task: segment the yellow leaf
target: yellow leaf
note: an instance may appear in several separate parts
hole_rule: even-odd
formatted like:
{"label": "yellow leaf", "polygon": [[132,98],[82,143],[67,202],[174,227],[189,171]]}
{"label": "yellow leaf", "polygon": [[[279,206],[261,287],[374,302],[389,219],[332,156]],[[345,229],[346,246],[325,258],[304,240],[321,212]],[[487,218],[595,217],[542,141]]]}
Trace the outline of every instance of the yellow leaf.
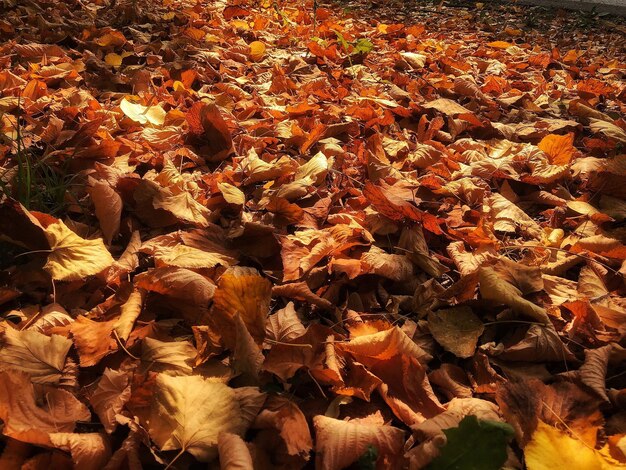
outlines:
{"label": "yellow leaf", "polygon": [[306,163],[298,168],[294,176],[294,180],[300,180],[308,177],[319,184],[325,177],[329,167],[329,163],[327,157],[321,152],[319,152]]}
{"label": "yellow leaf", "polygon": [[250,58],[256,62],[260,62],[263,58],[266,50],[266,47],[264,43],[260,41],[254,41],[249,44],[250,50]]}
{"label": "yellow leaf", "polygon": [[68,228],[61,220],[48,226],[44,232],[50,246],[51,252],[44,267],[54,280],[67,281],[80,280],[99,273],[113,264],[114,260],[101,239],[91,240],[81,238]]}
{"label": "yellow leaf", "polygon": [[143,124],[149,123],[158,126],[163,125],[165,120],[166,112],[160,105],[156,104],[145,106],[130,101],[125,97],[120,104],[120,108],[124,114],[134,121]]}
{"label": "yellow leaf", "polygon": [[162,371],[168,373],[168,375],[188,375],[192,373],[192,364],[194,359],[197,355],[197,351],[190,342],[184,341],[161,341],[148,337],[143,340],[141,360],[146,364],[154,371]]}
{"label": "yellow leaf", "polygon": [[243,20],[238,20],[236,19],[231,21],[231,25],[236,29],[241,30],[249,30],[250,28],[249,24],[245,21]]}
{"label": "yellow leaf", "polygon": [[550,470],[557,469],[580,470],[598,470],[625,469],[626,465],[620,463],[581,442],[558,429],[539,421],[537,428],[524,450],[524,454],[528,470]]}
{"label": "yellow leaf", "polygon": [[110,66],[117,67],[121,66],[122,65],[123,57],[120,55],[116,53],[110,53],[105,56],[105,63]]}
{"label": "yellow leaf", "polygon": [[236,260],[228,256],[218,252],[205,251],[197,248],[178,244],[180,245],[159,247],[154,252],[155,264],[159,267],[163,265],[191,269],[211,268],[218,265],[229,266],[236,263]]}
{"label": "yellow leaf", "polygon": [[517,312],[526,315],[534,320],[546,324],[550,323],[546,310],[527,300],[522,297],[522,292],[512,284],[508,282],[492,267],[481,267],[479,271],[480,292],[483,299],[490,300],[507,305]]}
{"label": "yellow leaf", "polygon": [[246,201],[244,193],[239,189],[231,184],[225,183],[218,183],[218,188],[222,194],[224,198],[228,203],[241,206],[245,204]]}
{"label": "yellow leaf", "polygon": [[145,291],[139,288],[134,288],[127,300],[121,307],[121,314],[114,326],[114,328],[119,338],[125,341],[128,339],[136,320],[139,316],[141,312],[145,295]]}

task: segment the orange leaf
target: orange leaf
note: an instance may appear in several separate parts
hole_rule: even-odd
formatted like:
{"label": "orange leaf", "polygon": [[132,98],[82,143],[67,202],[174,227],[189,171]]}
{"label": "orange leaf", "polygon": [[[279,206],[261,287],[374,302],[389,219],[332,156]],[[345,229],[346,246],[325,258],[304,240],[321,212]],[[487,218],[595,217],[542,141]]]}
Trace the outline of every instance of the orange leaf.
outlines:
{"label": "orange leaf", "polygon": [[575,152],[575,148],[573,147],[574,135],[572,132],[564,136],[553,134],[548,135],[542,139],[538,146],[541,150],[547,154],[551,163],[555,165],[565,165],[569,164]]}

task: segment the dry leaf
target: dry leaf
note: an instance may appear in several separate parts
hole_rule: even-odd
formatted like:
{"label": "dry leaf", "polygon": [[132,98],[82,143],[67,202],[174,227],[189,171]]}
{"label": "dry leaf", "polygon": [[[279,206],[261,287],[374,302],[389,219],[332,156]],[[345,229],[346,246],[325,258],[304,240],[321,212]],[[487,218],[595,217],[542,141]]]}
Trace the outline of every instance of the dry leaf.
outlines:
{"label": "dry leaf", "polygon": [[101,377],[96,388],[89,398],[89,402],[100,419],[107,433],[112,433],[116,428],[118,423],[116,419],[117,415],[122,411],[124,405],[130,398],[131,393],[130,382],[130,378],[127,373],[106,368]]}
{"label": "dry leaf", "polygon": [[158,104],[151,104],[148,106],[144,106],[140,104],[131,102],[125,97],[120,103],[120,108],[124,114],[134,121],[144,125],[148,123],[157,126],[163,125],[165,121],[166,113],[162,107]]}
{"label": "dry leaf", "polygon": [[47,384],[57,384],[61,378],[67,355],[72,345],[71,341],[59,335],[48,336],[33,330],[19,331],[8,327],[4,332],[1,345],[2,363],[2,369],[12,368],[27,373],[34,383]]}
{"label": "dry leaf", "polygon": [[219,433],[217,445],[218,446],[220,465],[220,469],[225,470],[251,470],[254,468],[252,458],[244,440],[238,435],[226,432]]}
{"label": "dry leaf", "polygon": [[102,239],[88,240],[80,237],[67,227],[61,220],[47,226],[44,232],[51,251],[44,267],[54,280],[65,281],[71,281],[80,280],[99,273],[112,265],[114,261],[111,255],[104,245]]}
{"label": "dry leaf", "polygon": [[239,400],[233,389],[221,383],[197,376],[187,376],[175,377],[159,374],[156,381],[148,429],[150,436],[162,451],[177,450],[188,452],[202,462],[212,461],[217,455],[218,436],[223,432],[241,433],[245,431],[246,425]]}
{"label": "dry leaf", "polygon": [[91,415],[88,409],[69,392],[58,389],[49,389],[45,400],[40,401],[40,397],[36,396],[34,388],[27,375],[18,371],[7,370],[0,373],[0,419],[4,421],[3,434],[25,442],[41,445],[50,445],[49,433],[62,432],[72,433],[77,421],[90,421]]}
{"label": "dry leaf", "polygon": [[383,426],[343,421],[319,415],[313,418],[313,422],[316,432],[316,467],[325,470],[337,470],[342,469],[355,462],[365,453],[369,446],[373,446],[377,449],[379,457],[390,469],[399,454],[404,442],[404,432],[400,429],[390,426]]}
{"label": "dry leaf", "polygon": [[229,345],[234,344],[232,333],[227,331],[232,323],[233,317],[239,313],[248,330],[257,343],[261,344],[265,335],[265,324],[269,311],[269,304],[271,297],[271,282],[259,275],[254,268],[232,267],[223,274],[218,282],[218,286],[213,298],[212,319],[223,326],[221,333]]}
{"label": "dry leaf", "polygon": [[545,470],[559,468],[566,468],[576,470],[604,470],[626,468],[626,464],[621,464],[613,459],[605,452],[599,451],[589,447],[577,439],[570,437],[567,433],[540,421],[534,434],[524,450],[525,460],[529,470]]}
{"label": "dry leaf", "polygon": [[437,341],[447,350],[461,358],[467,358],[473,356],[478,339],[482,334],[484,330],[483,324],[470,308],[463,307],[449,309],[432,312],[428,315],[428,321],[429,329]]}

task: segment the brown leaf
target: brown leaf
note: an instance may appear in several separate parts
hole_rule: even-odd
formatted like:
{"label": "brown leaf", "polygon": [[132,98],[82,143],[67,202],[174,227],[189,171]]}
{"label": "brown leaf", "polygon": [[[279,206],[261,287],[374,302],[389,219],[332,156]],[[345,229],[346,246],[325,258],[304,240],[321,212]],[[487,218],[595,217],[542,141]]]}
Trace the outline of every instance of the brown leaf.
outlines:
{"label": "brown leaf", "polygon": [[308,424],[306,419],[299,407],[293,402],[286,398],[278,396],[271,396],[267,400],[263,409],[256,418],[253,427],[257,429],[271,429],[275,432],[278,432],[286,447],[287,453],[292,456],[299,456],[306,460],[308,460],[313,444]]}
{"label": "brown leaf", "polygon": [[316,467],[325,470],[339,470],[357,461],[365,452],[369,446],[374,446],[378,451],[379,459],[391,468],[399,455],[404,441],[404,432],[400,429],[389,426],[382,426],[338,420],[321,415],[312,418],[316,432]]}
{"label": "brown leaf", "polygon": [[50,434],[50,441],[53,446],[62,450],[70,452],[75,468],[101,468],[108,460],[110,456],[110,449],[108,441],[102,434],[94,433],[83,433],[79,434],[73,433],[61,433],[57,432]]}
{"label": "brown leaf", "polygon": [[211,320],[215,322],[227,346],[232,347],[235,343],[232,327],[234,316],[239,313],[248,330],[257,343],[261,344],[265,335],[265,325],[269,310],[269,305],[271,297],[271,283],[252,268],[236,267],[231,267],[220,277],[213,301]]}
{"label": "brown leaf", "polygon": [[121,198],[117,192],[105,181],[93,181],[89,188],[89,192],[95,207],[95,212],[99,222],[104,238],[105,243],[109,245],[119,232],[123,203]]}
{"label": "brown leaf", "polygon": [[26,374],[18,371],[2,371],[0,375],[0,419],[4,421],[3,434],[25,442],[41,445],[50,445],[49,433],[62,432],[72,432],[77,421],[89,421],[91,417],[89,410],[69,392],[53,388],[47,390],[45,401],[36,395],[34,388]]}
{"label": "brown leaf", "polygon": [[474,354],[478,339],[482,334],[484,330],[483,324],[470,308],[464,307],[459,307],[450,309],[440,310],[428,314],[428,327],[436,341],[447,350],[461,358],[466,358],[470,357]]}
{"label": "brown leaf", "polygon": [[80,358],[80,363],[82,367],[86,367],[96,365],[102,358],[118,349],[117,342],[113,339],[112,334],[116,324],[116,320],[101,322],[93,321],[83,316],[79,316],[76,320],[70,327],[70,331]]}
{"label": "brown leaf", "polygon": [[227,124],[218,108],[214,103],[208,104],[201,102],[195,102],[186,115],[186,119],[188,123],[191,134],[196,137],[201,139],[202,143],[206,146],[209,152],[206,158],[210,161],[221,161],[228,157],[233,150],[231,134]]}
{"label": "brown leaf", "polygon": [[96,388],[89,398],[89,402],[100,419],[107,433],[111,433],[116,429],[117,425],[116,417],[121,411],[126,402],[129,400],[131,392],[130,383],[130,377],[127,373],[106,368],[101,377]]}

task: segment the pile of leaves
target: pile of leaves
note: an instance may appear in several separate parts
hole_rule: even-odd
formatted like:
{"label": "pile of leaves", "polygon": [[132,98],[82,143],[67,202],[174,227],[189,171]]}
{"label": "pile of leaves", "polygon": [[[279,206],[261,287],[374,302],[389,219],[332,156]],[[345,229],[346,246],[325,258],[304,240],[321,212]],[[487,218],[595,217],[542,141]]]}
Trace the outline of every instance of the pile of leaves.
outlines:
{"label": "pile of leaves", "polygon": [[235,2],[192,0],[19,0],[3,0],[0,21],[0,252],[0,409],[3,469],[77,469],[204,468],[299,468],[522,469],[626,469],[626,283],[626,134],[625,37],[620,25],[553,35],[570,17],[554,15],[541,30],[524,27],[522,12],[496,27],[480,29],[481,9],[443,10],[422,22],[393,23],[375,20],[375,9],[346,11],[334,4],[314,10],[301,2]]}

